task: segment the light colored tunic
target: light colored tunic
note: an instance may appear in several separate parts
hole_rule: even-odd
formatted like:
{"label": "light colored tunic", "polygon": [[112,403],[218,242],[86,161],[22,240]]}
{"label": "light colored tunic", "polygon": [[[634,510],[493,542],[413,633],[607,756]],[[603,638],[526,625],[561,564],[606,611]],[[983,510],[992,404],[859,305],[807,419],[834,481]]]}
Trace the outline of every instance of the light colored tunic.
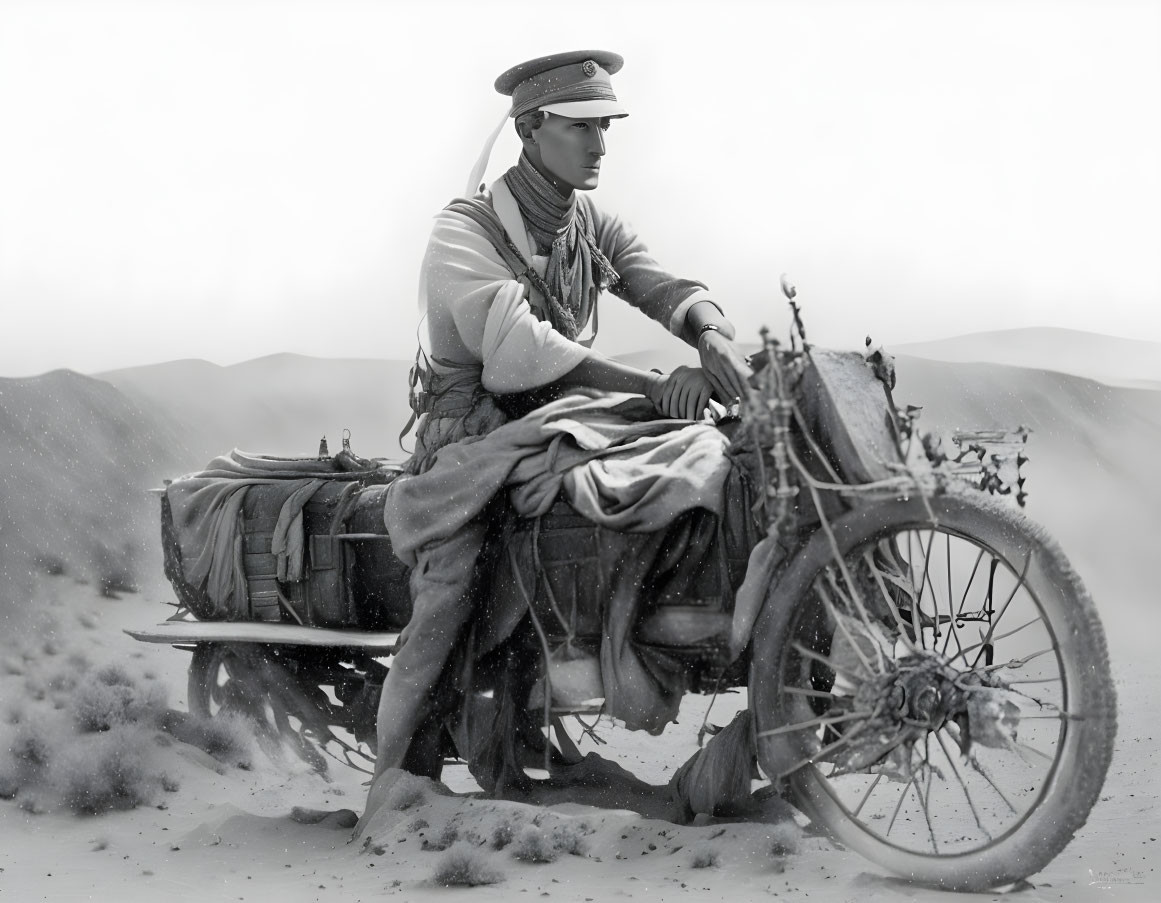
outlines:
{"label": "light colored tunic", "polygon": [[[487,392],[510,393],[537,388],[554,382],[578,364],[587,355],[583,345],[564,336],[536,317],[527,299],[537,290],[514,276],[479,226],[461,214],[445,210],[437,216],[422,266],[419,303],[427,318],[430,355],[457,368],[482,368],[481,383]],[[597,244],[621,278],[611,291],[679,336],[689,307],[710,297],[703,284],[674,276],[661,268],[629,225],[621,218],[603,213],[583,194],[577,200],[589,207]],[[549,258],[534,254],[533,242],[505,180],[499,179],[486,196],[522,256],[543,276]],[[577,319],[582,329],[593,319],[596,297]],[[432,361],[437,373],[445,368]]]}

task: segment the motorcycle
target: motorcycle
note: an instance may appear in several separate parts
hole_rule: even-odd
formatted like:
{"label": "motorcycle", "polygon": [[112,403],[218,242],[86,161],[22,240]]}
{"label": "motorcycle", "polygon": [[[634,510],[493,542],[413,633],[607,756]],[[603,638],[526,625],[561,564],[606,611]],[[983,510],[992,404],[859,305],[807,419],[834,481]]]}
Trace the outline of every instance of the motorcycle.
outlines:
{"label": "motorcycle", "polygon": [[[708,693],[747,688],[749,746],[761,776],[832,837],[886,869],[915,881],[959,891],[1016,883],[1046,867],[1085,822],[1100,793],[1116,737],[1116,703],[1105,640],[1095,605],[1058,545],[1021,512],[1024,432],[959,434],[954,457],[917,430],[914,409],[895,409],[890,361],[882,352],[840,354],[808,345],[790,286],[785,286],[796,324],[788,346],[763,332],[753,391],[734,422],[720,425],[749,456],[750,490],[734,500],[749,527],[712,545],[718,573],[686,575],[696,605],[667,591],[640,604],[624,623],[634,646],[679,676],[679,691]],[[244,576],[229,608],[189,577],[170,504],[180,480],[162,493],[166,570],[179,599],[175,618],[132,636],[191,650],[188,705],[197,714],[242,713],[273,742],[288,741],[321,769],[329,754],[354,767],[372,767],[376,711],[390,654],[411,613],[406,569],[392,554],[381,508],[400,467],[355,457],[345,442],[340,456],[319,458],[325,485],[303,508],[306,564],[297,580],[279,572],[276,510],[253,489],[237,510],[239,562]],[[505,639],[481,645],[445,705],[436,704],[403,763],[407,770],[436,777],[448,758],[466,760],[486,793],[528,780],[529,750],[550,772],[578,755],[560,728],[562,717],[601,711],[600,699],[569,698],[552,687],[595,658],[610,629],[601,587],[601,532],[561,502],[535,521],[505,518],[486,575],[488,603],[521,617]],[[482,716],[491,729],[483,744],[467,740],[463,726]],[[557,746],[544,738],[555,726]]]}

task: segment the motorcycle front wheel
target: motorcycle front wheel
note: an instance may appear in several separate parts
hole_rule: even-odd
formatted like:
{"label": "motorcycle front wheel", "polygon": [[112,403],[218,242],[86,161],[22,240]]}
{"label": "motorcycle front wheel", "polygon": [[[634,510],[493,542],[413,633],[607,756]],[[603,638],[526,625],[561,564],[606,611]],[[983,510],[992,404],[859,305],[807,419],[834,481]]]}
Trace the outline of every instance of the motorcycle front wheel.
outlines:
{"label": "motorcycle front wheel", "polygon": [[785,781],[795,805],[834,838],[899,876],[948,889],[980,890],[1014,883],[1039,871],[1057,855],[1084,823],[1098,798],[1112,754],[1116,723],[1115,696],[1104,635],[1094,605],[1054,540],[1020,513],[984,494],[965,490],[937,496],[864,504],[813,535],[773,584],[753,634],[750,689],[759,765],[769,780]]}

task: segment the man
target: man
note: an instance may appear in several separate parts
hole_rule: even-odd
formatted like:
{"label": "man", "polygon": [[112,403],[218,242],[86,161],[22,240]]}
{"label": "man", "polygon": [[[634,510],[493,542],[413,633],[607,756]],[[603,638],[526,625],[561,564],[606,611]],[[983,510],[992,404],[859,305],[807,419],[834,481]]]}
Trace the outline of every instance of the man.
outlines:
{"label": "man", "polygon": [[[502,485],[511,485],[515,461],[542,442],[519,430],[523,423],[537,429],[546,404],[575,390],[643,394],[669,419],[700,420],[711,396],[728,405],[745,394],[750,370],[733,343],[734,329],[701,283],[677,277],[661,269],[626,222],[600,211],[583,193],[597,188],[610,124],[627,115],[613,92],[610,78],[623,64],[621,56],[601,51],[580,51],[543,57],[515,66],[496,79],[497,91],[512,98],[510,113],[523,146],[519,162],[487,190],[477,184],[489,154],[488,148],[471,182],[475,197],[453,202],[437,218],[423,264],[419,297],[431,342],[412,394],[412,409],[420,416],[416,448],[406,475],[391,486],[386,517],[394,548],[412,565],[413,615],[384,685],[378,716],[377,774],[402,765],[444,665],[471,615],[469,596],[475,564],[486,533],[483,508]],[[665,375],[643,371],[605,358],[590,348],[596,330],[598,296],[606,288],[697,347],[702,365]],[[686,509],[696,502],[682,498],[664,511]],[[586,409],[573,406],[568,413],[582,419]],[[590,449],[576,455],[578,462],[598,453]],[[514,436],[506,446],[496,437]]]}

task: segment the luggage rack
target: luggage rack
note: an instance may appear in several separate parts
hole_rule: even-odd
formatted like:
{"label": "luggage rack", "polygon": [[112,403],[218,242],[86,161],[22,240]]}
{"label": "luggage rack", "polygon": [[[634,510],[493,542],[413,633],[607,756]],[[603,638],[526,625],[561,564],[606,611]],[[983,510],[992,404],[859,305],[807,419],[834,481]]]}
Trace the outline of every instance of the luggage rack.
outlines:
{"label": "luggage rack", "polygon": [[203,642],[272,644],[354,649],[385,656],[393,652],[399,637],[399,632],[323,628],[265,622],[170,620],[151,628],[141,629],[125,629],[125,633],[139,641],[151,643],[191,647]]}

